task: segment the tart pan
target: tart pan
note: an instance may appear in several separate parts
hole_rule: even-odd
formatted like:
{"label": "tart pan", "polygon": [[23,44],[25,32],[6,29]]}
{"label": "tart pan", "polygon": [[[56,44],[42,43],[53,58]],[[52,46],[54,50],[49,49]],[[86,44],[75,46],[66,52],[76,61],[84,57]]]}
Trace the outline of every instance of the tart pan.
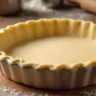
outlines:
{"label": "tart pan", "polygon": [[[21,83],[26,85],[35,87],[39,88],[56,89],[70,89],[84,87],[89,85],[96,84],[96,61],[89,61],[87,62],[74,64],[74,66],[66,66],[66,64],[50,64],[52,65],[46,64],[42,64],[26,63],[23,59],[19,58],[15,58],[11,56],[10,56],[5,53],[7,49],[19,43],[34,39],[35,37],[35,39],[48,36],[55,36],[53,35],[61,36],[65,34],[65,32],[69,33],[73,33],[69,35],[71,36],[75,36],[84,38],[87,37],[91,39],[95,39],[96,38],[95,33],[96,35],[96,25],[89,21],[85,22],[81,20],[63,19],[58,19],[54,18],[56,19],[49,19],[31,20],[24,23],[20,23],[13,25],[11,25],[7,27],[0,30],[0,66],[2,73],[5,76],[10,79],[16,82]],[[20,37],[23,36],[23,38]]]}

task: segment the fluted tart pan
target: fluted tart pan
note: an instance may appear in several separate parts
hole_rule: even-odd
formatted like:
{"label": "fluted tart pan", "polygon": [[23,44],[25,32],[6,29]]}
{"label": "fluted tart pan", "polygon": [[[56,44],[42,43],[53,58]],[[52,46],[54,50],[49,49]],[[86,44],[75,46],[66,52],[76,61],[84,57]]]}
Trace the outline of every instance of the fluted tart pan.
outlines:
{"label": "fluted tart pan", "polygon": [[[46,37],[59,36],[72,36],[72,38],[76,37],[81,38],[88,38],[94,40],[96,39],[96,26],[94,23],[87,21],[89,22],[85,22],[81,20],[63,19],[41,19],[39,20],[31,20],[24,23],[18,23],[14,25],[11,25],[7,27],[0,30],[0,65],[2,73],[8,78],[16,82],[18,82],[27,85],[39,88],[58,89],[67,89],[78,88],[94,84],[96,84],[96,61],[80,62],[72,65],[62,64],[42,64],[28,63],[21,58],[15,58],[11,56],[9,56],[6,52],[6,50],[23,42],[29,41],[35,39]],[[65,35],[67,31],[67,33],[69,34]]]}

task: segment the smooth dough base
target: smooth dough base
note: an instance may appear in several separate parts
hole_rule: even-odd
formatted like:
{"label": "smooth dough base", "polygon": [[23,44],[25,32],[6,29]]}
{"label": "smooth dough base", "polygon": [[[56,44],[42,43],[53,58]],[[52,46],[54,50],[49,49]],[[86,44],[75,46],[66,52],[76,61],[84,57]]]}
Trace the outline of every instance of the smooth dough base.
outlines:
{"label": "smooth dough base", "polygon": [[88,39],[81,38],[75,37],[66,37],[62,36],[64,37],[50,37],[36,40],[25,43],[26,44],[19,45],[13,48],[8,53],[8,55],[10,55],[17,58],[17,57],[20,58],[24,59],[25,61],[29,63],[44,64],[73,64],[80,62],[83,63],[89,61],[96,61],[96,42],[92,40]]}

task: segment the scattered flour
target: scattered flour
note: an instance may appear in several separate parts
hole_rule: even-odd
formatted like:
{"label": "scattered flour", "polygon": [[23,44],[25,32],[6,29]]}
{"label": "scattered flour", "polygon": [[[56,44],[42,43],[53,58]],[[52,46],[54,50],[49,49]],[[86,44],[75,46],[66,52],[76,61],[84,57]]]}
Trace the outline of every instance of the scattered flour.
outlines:
{"label": "scattered flour", "polygon": [[27,95],[27,93],[25,93],[22,91],[17,91],[16,89],[12,89],[7,87],[2,87],[4,88],[0,88],[0,96],[57,96],[55,95],[51,95],[45,94],[46,95],[39,94],[34,93],[36,92],[30,93],[30,95]]}
{"label": "scattered flour", "polygon": [[[0,96],[70,96],[68,95],[49,95],[48,93],[44,94],[38,94],[34,92],[32,93],[33,92],[28,93],[31,95],[29,95],[26,93],[22,91],[17,91],[16,89],[12,89],[7,87],[2,87],[4,88],[0,88]],[[77,95],[74,96],[78,96],[96,96],[96,89],[92,89],[90,92],[88,91],[81,92]],[[73,96],[75,95],[71,95]]]}
{"label": "scattered flour", "polygon": [[88,91],[80,92],[81,93],[77,96],[96,96],[96,89],[92,89],[89,93]]}
{"label": "scattered flour", "polygon": [[33,10],[33,11],[46,12],[46,10],[49,11],[51,11],[51,9],[49,9],[45,6],[47,5],[44,5],[44,3],[40,1],[42,0],[22,0],[22,5],[23,9],[24,9],[28,11]]}

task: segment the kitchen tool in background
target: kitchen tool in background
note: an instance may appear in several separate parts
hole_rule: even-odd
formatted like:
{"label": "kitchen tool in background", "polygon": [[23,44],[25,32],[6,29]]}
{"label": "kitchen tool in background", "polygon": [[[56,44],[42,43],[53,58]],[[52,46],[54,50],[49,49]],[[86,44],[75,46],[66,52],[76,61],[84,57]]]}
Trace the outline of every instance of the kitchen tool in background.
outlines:
{"label": "kitchen tool in background", "polygon": [[20,1],[22,0],[0,0],[0,15],[8,15],[12,14],[16,12],[19,12],[21,10],[21,6]]}
{"label": "kitchen tool in background", "polygon": [[[0,0],[0,15],[5,15],[3,16],[8,15],[14,15],[14,13],[20,12],[22,8],[21,9],[22,5],[22,2],[27,2],[25,1],[31,2],[34,0]],[[59,7],[59,8],[63,6],[63,7],[68,6],[79,6],[77,4],[73,3],[68,0],[39,0],[37,1],[42,1],[46,2],[49,6],[50,7],[54,6],[52,7],[57,6]],[[46,4],[46,6],[47,6],[47,5]]]}
{"label": "kitchen tool in background", "polygon": [[61,7],[64,6],[62,7],[67,6],[75,7],[80,6],[78,4],[71,2],[68,0],[43,0],[44,2],[49,3],[53,6],[57,6]]}

